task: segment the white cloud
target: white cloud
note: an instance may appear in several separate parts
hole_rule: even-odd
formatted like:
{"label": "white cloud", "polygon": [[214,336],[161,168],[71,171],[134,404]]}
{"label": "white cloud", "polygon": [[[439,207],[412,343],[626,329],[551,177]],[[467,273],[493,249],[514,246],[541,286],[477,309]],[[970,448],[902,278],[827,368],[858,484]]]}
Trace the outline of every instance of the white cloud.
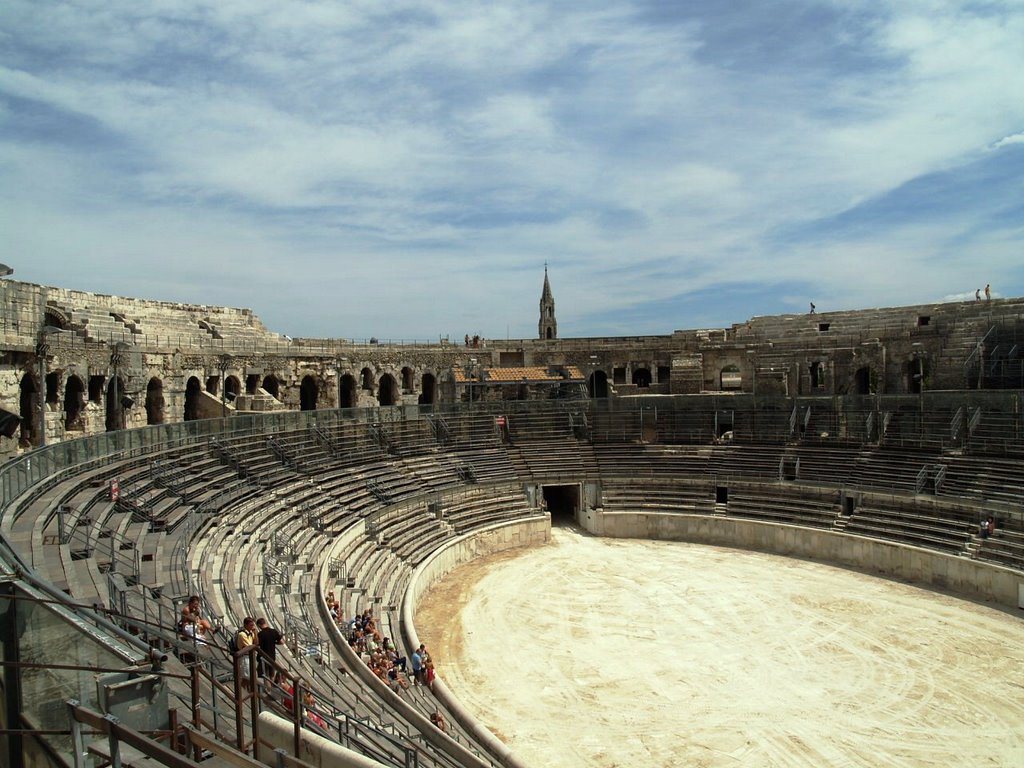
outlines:
{"label": "white cloud", "polygon": [[[778,50],[762,54],[756,40],[738,40],[717,58],[706,43],[712,27],[695,4],[678,23],[645,19],[628,3],[605,9],[537,2],[498,7],[462,1],[394,4],[239,0],[36,4],[10,0],[0,12],[7,53],[0,55],[0,93],[40,106],[48,132],[0,101],[0,195],[17,250],[57,276],[79,247],[111,282],[124,270],[102,272],[103,254],[152,253],[231,265],[248,253],[251,271],[290,259],[310,263],[352,303],[378,293],[376,330],[394,321],[419,329],[434,303],[414,299],[419,286],[452,293],[452,305],[472,319],[533,313],[540,280],[521,265],[560,264],[559,314],[566,317],[626,310],[689,292],[713,306],[717,287],[734,282],[809,285],[825,304],[892,303],[948,294],[986,271],[1001,285],[1024,288],[1018,232],[996,232],[974,212],[947,216],[941,227],[896,219],[875,232],[822,231],[813,247],[778,235],[837,216],[931,173],[954,172],[995,149],[1024,141],[1024,11],[1011,5],[990,17],[942,1],[859,6],[869,23],[843,28],[841,47],[857,49],[851,64],[814,59],[800,66],[760,66],[754,55],[782,56],[809,31],[781,30]],[[288,317],[271,290],[247,301],[260,313]],[[515,275],[496,299],[489,276]],[[395,318],[389,300],[422,314]],[[63,134],[78,119],[96,131]],[[416,286],[396,285],[395,275],[415,276]],[[830,41],[822,40],[814,55],[831,55]],[[956,262],[956,249],[971,253],[971,263]]]}

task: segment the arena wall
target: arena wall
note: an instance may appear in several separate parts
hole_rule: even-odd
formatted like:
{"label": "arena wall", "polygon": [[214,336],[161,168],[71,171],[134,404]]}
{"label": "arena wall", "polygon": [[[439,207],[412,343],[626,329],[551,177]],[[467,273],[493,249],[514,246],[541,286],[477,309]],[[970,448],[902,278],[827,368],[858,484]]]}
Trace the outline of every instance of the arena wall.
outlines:
{"label": "arena wall", "polygon": [[756,550],[792,557],[805,558],[856,569],[955,593],[974,599],[992,602],[1006,608],[1024,607],[1024,578],[1021,573],[994,565],[898,543],[834,532],[759,521],[676,513],[640,512],[606,512],[600,508],[581,512],[580,524],[593,534],[617,538],[639,538],[687,542]]}

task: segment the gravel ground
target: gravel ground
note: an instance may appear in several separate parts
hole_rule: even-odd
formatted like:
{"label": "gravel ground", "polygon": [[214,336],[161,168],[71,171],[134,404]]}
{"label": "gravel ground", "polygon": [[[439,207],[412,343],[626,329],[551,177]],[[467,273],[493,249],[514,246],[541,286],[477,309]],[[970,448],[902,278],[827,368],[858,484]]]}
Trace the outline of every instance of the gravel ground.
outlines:
{"label": "gravel ground", "polygon": [[595,538],[571,528],[555,528],[549,546],[484,558],[457,569],[427,594],[416,617],[417,631],[436,660],[439,675],[455,695],[523,759],[533,766],[1024,766],[1024,618],[924,589],[825,565],[761,553],[680,543]]}

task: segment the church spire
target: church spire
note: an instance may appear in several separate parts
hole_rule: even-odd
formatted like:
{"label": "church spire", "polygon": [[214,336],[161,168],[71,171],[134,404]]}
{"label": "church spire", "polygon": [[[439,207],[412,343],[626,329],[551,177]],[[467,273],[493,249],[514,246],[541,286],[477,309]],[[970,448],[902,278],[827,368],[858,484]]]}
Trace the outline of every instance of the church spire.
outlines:
{"label": "church spire", "polygon": [[539,338],[542,340],[552,340],[557,338],[557,322],[555,316],[555,304],[549,281],[548,274],[547,263],[545,263],[544,283],[540,303]]}

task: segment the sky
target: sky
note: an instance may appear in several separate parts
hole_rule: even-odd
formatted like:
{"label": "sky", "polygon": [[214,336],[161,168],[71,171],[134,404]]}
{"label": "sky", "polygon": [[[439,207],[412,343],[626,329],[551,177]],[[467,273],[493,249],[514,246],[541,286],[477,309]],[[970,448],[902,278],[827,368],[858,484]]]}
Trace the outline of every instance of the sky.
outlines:
{"label": "sky", "polygon": [[270,329],[294,336],[401,339],[536,337],[545,263],[554,295],[560,336],[639,335],[729,325],[757,315],[872,307],[969,299],[989,282],[995,297],[1024,296],[1024,1],[958,2],[935,0],[638,0],[492,3],[451,1],[313,0],[4,0],[0,5],[0,261],[16,269],[12,279],[114,295],[252,308]]}

